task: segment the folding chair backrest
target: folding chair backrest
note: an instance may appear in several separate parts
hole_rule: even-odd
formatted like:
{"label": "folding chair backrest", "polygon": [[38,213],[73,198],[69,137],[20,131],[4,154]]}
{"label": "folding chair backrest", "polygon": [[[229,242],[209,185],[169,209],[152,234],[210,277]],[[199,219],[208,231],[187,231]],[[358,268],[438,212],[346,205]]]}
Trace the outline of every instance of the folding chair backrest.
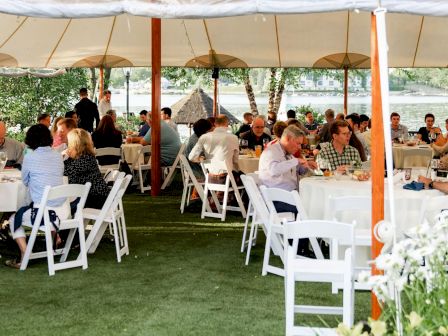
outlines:
{"label": "folding chair backrest", "polygon": [[103,156],[117,156],[121,158],[121,148],[111,147],[106,147],[102,148],[96,148],[95,151],[95,155],[96,157]]}
{"label": "folding chair backrest", "polygon": [[325,238],[333,240],[342,241],[342,240],[350,242],[350,245],[354,245],[355,240],[354,233],[355,225],[336,221],[320,220],[306,220],[302,221],[289,222],[285,226],[285,235],[286,239],[318,238]]}
{"label": "folding chair backrest", "polygon": [[124,178],[125,174],[124,172],[120,172],[119,170],[110,168],[110,169],[107,170],[104,176],[104,179],[106,183],[114,182],[119,178]]}
{"label": "folding chair backrest", "polygon": [[[330,195],[328,201],[329,213],[332,219],[340,221],[349,222],[355,220],[358,222],[360,220],[360,216],[364,215],[364,217],[370,217],[371,211],[372,200],[370,196],[360,196],[356,195],[350,196],[339,196],[337,197]],[[348,219],[347,216],[351,216]]]}
{"label": "folding chair backrest", "polygon": [[438,196],[430,198],[426,197],[422,205],[420,213],[420,218],[419,223],[422,224],[426,220],[431,226],[436,222],[436,218],[443,210],[448,211],[448,195],[444,195],[442,196]]}
{"label": "folding chair backrest", "polygon": [[188,160],[184,154],[180,154],[179,156],[182,170],[183,170],[183,174],[187,174],[187,176],[184,176],[184,179],[189,178],[195,186],[195,187],[200,184],[198,182],[190,165]]}
{"label": "folding chair backrest", "polygon": [[276,209],[273,202],[282,202],[292,206],[296,207],[298,214],[298,218],[302,219],[306,218],[306,214],[300,214],[300,209],[303,213],[305,211],[300,199],[299,195],[296,190],[291,191],[287,191],[282,189],[276,188],[268,188],[262,185],[260,189],[264,199],[269,209],[269,213],[277,213]]}
{"label": "folding chair backrest", "polygon": [[132,178],[132,175],[127,174],[124,178],[120,179],[121,181],[121,183],[115,196],[112,203],[112,207],[116,206],[118,202],[119,204],[121,207],[121,200],[126,191],[127,188]]}
{"label": "folding chair backrest", "polygon": [[98,217],[100,219],[99,222],[102,222],[112,207],[115,199],[122,186],[124,178],[118,178],[114,183],[114,184],[102,208]]}
{"label": "folding chair backrest", "polygon": [[180,155],[184,153],[186,145],[185,141],[184,143],[181,144],[181,145],[174,161],[172,165],[171,166],[163,167],[169,170],[166,172],[166,176],[164,179],[161,189],[165,189],[171,182],[174,177],[175,172],[177,168],[180,168]]}
{"label": "folding chair backrest", "polygon": [[245,175],[241,175],[241,179],[248,195],[250,200],[251,201],[257,215],[257,217],[266,227],[269,217],[269,210],[267,206],[253,177],[247,174]]}

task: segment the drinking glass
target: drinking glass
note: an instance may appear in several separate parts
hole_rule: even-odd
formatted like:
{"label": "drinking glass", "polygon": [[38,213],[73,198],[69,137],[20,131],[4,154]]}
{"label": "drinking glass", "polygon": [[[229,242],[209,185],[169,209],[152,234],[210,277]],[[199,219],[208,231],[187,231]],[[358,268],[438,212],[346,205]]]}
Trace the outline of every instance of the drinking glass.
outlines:
{"label": "drinking glass", "polygon": [[266,148],[267,144],[268,146],[269,140],[268,138],[264,138],[263,141],[263,148]]}
{"label": "drinking glass", "polygon": [[5,166],[7,161],[7,157],[5,152],[0,152],[0,171],[2,171],[3,170]]}
{"label": "drinking glass", "polygon": [[430,134],[430,136],[431,142],[435,142],[437,138],[437,134],[434,132]]}
{"label": "drinking glass", "polygon": [[244,149],[248,147],[248,140],[244,139],[240,139],[240,147]]}

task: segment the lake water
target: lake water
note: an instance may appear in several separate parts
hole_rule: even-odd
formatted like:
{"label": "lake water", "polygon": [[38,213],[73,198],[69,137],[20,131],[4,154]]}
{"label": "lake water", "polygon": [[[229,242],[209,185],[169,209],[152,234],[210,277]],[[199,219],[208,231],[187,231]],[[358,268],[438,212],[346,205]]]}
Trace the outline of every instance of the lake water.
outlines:
{"label": "lake water", "polygon": [[[441,127],[445,132],[445,121],[448,117],[448,96],[396,96],[392,95],[390,98],[390,108],[391,112],[398,112],[401,116],[401,123],[407,126],[409,130],[417,130],[424,125],[424,115],[432,112],[435,116],[435,125]],[[286,119],[286,110],[297,106],[310,104],[312,108],[319,112],[323,113],[326,109],[331,108],[337,112],[343,112],[343,96],[312,96],[284,95],[282,101],[279,116],[280,121]],[[246,94],[221,94],[219,98],[219,103],[231,113],[241,120],[243,113],[250,111],[248,100]],[[371,115],[371,97],[348,96],[348,113],[355,113]],[[151,100],[151,95],[139,95],[131,94],[129,99],[130,103],[130,111],[136,114],[143,109],[150,110]],[[126,112],[126,94],[112,94],[112,104],[119,114]],[[170,106],[185,96],[183,95],[173,94],[164,94],[161,98],[161,106]],[[259,112],[266,115],[268,100],[266,96],[262,97],[256,97]],[[187,127],[183,126],[179,130],[183,139],[189,136],[189,131]]]}

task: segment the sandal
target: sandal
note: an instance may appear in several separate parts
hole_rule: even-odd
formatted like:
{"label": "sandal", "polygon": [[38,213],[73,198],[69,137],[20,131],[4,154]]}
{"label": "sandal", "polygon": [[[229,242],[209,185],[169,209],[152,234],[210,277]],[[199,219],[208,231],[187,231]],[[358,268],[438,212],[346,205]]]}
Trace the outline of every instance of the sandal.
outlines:
{"label": "sandal", "polygon": [[6,260],[5,263],[6,266],[17,269],[20,269],[21,265],[21,263],[17,263],[16,260],[12,259],[8,260]]}

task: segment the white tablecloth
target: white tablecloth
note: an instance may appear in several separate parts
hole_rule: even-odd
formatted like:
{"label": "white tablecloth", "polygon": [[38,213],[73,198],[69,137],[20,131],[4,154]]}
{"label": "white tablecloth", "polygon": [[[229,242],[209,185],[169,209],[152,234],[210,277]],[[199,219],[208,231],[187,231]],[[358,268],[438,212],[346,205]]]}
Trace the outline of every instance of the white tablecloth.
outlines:
{"label": "white tablecloth", "polygon": [[21,172],[15,169],[9,170],[0,171],[0,212],[10,212],[18,210],[21,207],[30,203],[30,197],[27,188],[23,184],[21,180]]}
{"label": "white tablecloth", "polygon": [[135,162],[139,151],[142,146],[141,144],[124,144],[121,146],[123,154],[123,157],[129,165]]}
{"label": "white tablecloth", "polygon": [[[332,179],[328,180],[322,177],[309,177],[300,180],[300,194],[301,198],[310,218],[315,219],[332,219],[334,215],[329,213],[328,200],[329,196],[350,196],[359,195],[370,196],[372,192],[371,187],[371,181],[360,182],[353,180],[338,180]],[[402,188],[403,184],[399,183],[394,189],[398,234],[418,224],[421,206],[425,197],[433,197],[443,195],[442,192],[435,190],[426,190],[418,191],[406,190]],[[344,221],[350,222],[356,218],[357,224],[357,228],[364,229],[370,229],[370,214],[365,214],[362,218],[350,216],[350,214],[345,214]],[[386,201],[385,208],[385,218],[389,212],[388,205]],[[385,185],[386,200],[387,198],[387,186]]]}
{"label": "white tablecloth", "polygon": [[246,155],[240,155],[238,160],[239,170],[246,174],[249,173],[254,173],[252,172],[258,171],[259,159],[260,158],[253,157],[249,157]]}
{"label": "white tablecloth", "polygon": [[[395,168],[424,167],[428,165],[430,158],[432,155],[432,148],[428,145],[416,146],[398,145],[394,145],[392,149],[393,149],[393,156],[394,164]],[[406,161],[407,161],[406,167],[405,166],[405,158],[408,157]],[[412,151],[412,157],[410,155]]]}

